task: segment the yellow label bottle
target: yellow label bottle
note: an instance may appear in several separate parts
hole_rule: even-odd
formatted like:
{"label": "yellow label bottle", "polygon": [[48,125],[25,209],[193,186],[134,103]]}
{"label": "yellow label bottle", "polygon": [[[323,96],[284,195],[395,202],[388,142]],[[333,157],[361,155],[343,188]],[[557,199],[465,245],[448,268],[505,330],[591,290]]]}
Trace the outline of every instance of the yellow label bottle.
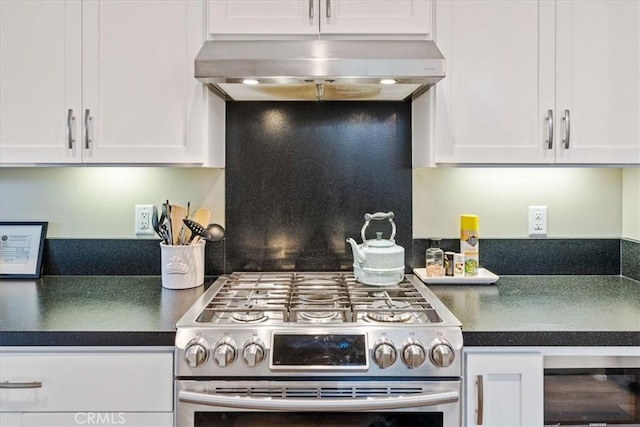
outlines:
{"label": "yellow label bottle", "polygon": [[478,217],[477,215],[461,215],[460,220],[460,251],[465,257],[465,265],[464,270],[467,277],[478,276],[479,250]]}

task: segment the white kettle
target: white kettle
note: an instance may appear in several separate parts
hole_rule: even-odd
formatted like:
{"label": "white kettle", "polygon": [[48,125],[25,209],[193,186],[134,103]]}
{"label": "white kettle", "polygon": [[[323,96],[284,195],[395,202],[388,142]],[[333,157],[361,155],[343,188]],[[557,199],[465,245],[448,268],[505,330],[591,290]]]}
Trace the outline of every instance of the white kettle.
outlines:
{"label": "white kettle", "polygon": [[[367,285],[380,286],[388,286],[397,284],[403,280],[405,267],[404,263],[405,253],[404,248],[395,244],[396,225],[393,220],[394,212],[378,212],[373,214],[368,213],[364,215],[365,223],[361,230],[362,244],[358,245],[354,239],[349,238],[345,241],[351,244],[354,260],[354,275],[357,281]],[[382,239],[382,232],[377,232],[376,238],[367,240],[365,236],[365,231],[371,220],[383,220],[388,219],[392,227],[390,239]]]}

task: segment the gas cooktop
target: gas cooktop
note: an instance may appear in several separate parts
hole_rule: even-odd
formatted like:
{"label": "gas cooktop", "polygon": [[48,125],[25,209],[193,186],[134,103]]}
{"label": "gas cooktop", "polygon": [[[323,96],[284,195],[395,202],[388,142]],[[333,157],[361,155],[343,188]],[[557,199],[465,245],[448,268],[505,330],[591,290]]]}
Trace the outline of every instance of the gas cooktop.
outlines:
{"label": "gas cooktop", "polygon": [[350,272],[291,272],[245,273],[240,272],[220,277],[196,302],[178,322],[176,340],[176,363],[178,376],[227,376],[270,375],[274,372],[284,376],[302,371],[322,375],[349,370],[355,375],[386,376],[411,374],[453,376],[460,375],[462,339],[460,323],[427,287],[413,275],[406,275],[400,283],[390,286],[369,286],[358,283]]}

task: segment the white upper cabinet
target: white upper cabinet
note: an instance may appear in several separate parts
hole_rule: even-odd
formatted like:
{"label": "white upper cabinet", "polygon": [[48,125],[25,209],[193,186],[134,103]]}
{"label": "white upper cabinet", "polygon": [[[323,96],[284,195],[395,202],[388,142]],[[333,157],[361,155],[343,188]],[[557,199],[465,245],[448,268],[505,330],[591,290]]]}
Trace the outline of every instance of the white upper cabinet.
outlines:
{"label": "white upper cabinet", "polygon": [[92,140],[84,154],[84,162],[131,163],[202,163],[203,145],[204,108],[203,87],[195,78],[193,61],[203,42],[202,23],[203,3],[190,0],[126,1],[114,0],[86,1],[83,6],[83,108],[81,121],[85,124],[87,109],[92,120],[88,125],[88,134]]}
{"label": "white upper cabinet", "polygon": [[87,1],[3,1],[1,5],[2,109],[0,115],[0,161],[4,163],[92,163],[123,164],[206,163],[207,113],[208,106],[206,89],[194,78],[193,61],[204,40],[204,3],[190,0],[124,1],[113,0]]}
{"label": "white upper cabinet", "polygon": [[[609,0],[593,1],[559,0],[557,4],[556,65],[556,139],[557,143],[556,161],[562,163],[628,163],[640,164],[640,1]],[[567,128],[570,141],[566,142]],[[569,123],[563,118],[569,115]]]}
{"label": "white upper cabinet", "polygon": [[434,164],[494,163],[515,164],[577,163],[586,164],[640,164],[640,2],[608,0],[523,0],[511,2],[494,1],[438,0],[435,6],[435,39],[447,62],[447,77],[436,85],[432,135]]}
{"label": "white upper cabinet", "polygon": [[214,35],[235,34],[290,35],[346,34],[431,34],[432,0],[302,0],[209,0],[209,32]]}
{"label": "white upper cabinet", "polygon": [[70,142],[71,137],[79,137],[77,129],[81,105],[81,48],[81,5],[80,1],[17,1],[1,0],[0,8],[0,163],[18,162],[38,163],[55,162],[68,163],[80,161],[78,143]]}
{"label": "white upper cabinet", "polygon": [[[446,77],[435,86],[435,122],[434,126],[435,158],[437,163],[526,163],[531,161],[546,162],[552,161],[553,157],[543,145],[545,130],[542,121],[547,109],[553,108],[553,34],[554,28],[553,3],[528,0],[506,2],[494,1],[436,1],[435,39],[446,60]],[[539,37],[541,33],[551,34],[546,38]]]}

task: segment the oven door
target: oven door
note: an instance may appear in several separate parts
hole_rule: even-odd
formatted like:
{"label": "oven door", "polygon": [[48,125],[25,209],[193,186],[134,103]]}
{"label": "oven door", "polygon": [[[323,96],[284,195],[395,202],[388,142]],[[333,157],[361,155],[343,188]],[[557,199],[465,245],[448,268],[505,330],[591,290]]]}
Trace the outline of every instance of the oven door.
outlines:
{"label": "oven door", "polygon": [[460,425],[461,416],[460,393],[460,379],[435,381],[323,381],[202,381],[180,380],[176,381],[176,425],[180,427],[206,427],[275,426],[373,426],[402,425],[439,427]]}
{"label": "oven door", "polygon": [[640,357],[610,356],[557,356],[553,357],[545,357],[544,380],[544,424],[548,426],[600,426],[619,425],[640,427]]}

